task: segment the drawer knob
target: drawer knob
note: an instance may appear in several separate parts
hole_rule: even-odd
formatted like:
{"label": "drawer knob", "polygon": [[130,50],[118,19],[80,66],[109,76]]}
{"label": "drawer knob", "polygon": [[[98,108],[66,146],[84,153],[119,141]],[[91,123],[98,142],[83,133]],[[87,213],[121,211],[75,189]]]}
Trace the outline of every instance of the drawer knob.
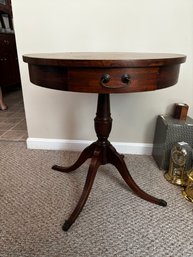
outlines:
{"label": "drawer knob", "polygon": [[102,74],[101,80],[101,84],[105,86],[104,84],[109,82],[111,78],[109,74],[104,74],[103,76]]}
{"label": "drawer knob", "polygon": [[123,83],[126,83],[128,85],[130,82],[130,76],[127,74],[123,74],[125,75],[122,75],[121,79]]}

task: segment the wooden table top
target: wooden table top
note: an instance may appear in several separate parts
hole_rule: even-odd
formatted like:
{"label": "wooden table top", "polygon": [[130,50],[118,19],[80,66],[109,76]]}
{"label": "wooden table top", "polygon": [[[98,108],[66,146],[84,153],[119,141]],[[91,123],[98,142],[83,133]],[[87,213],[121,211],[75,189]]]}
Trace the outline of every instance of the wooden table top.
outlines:
{"label": "wooden table top", "polygon": [[121,52],[117,53],[105,52],[69,52],[67,53],[29,54],[23,56],[23,60],[28,63],[31,82],[35,84],[43,87],[66,91],[97,93],[121,93],[138,92],[155,90],[171,86],[177,83],[181,63],[185,62],[187,56],[179,54],[129,53]]}
{"label": "wooden table top", "polygon": [[67,52],[65,53],[50,53],[30,54],[24,55],[23,58],[24,62],[31,64],[42,65],[64,66],[69,67],[139,67],[160,66],[178,64],[185,62],[187,56],[180,54],[154,53],[145,53],[123,52]]}

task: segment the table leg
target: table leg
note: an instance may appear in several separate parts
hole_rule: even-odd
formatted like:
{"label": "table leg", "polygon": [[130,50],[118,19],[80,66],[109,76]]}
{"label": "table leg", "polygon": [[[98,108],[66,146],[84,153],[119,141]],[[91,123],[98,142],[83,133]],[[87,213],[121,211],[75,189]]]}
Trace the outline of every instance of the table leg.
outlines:
{"label": "table leg", "polygon": [[93,154],[95,147],[95,143],[92,143],[90,146],[86,147],[80,155],[78,159],[73,165],[68,167],[64,167],[56,165],[53,166],[52,169],[55,170],[62,172],[63,172],[67,173],[75,170],[79,168],[85,161],[93,156]]}
{"label": "table leg", "polygon": [[68,220],[66,220],[63,226],[63,230],[66,231],[67,231],[74,222],[80,213],[84,206],[86,202],[92,187],[97,171],[98,167],[101,165],[102,161],[102,155],[100,149],[96,149],[93,154],[89,168],[85,184],[82,194],[76,207],[70,216]]}
{"label": "table leg", "polygon": [[107,161],[115,166],[121,175],[123,179],[126,183],[137,195],[143,199],[153,203],[156,204],[163,206],[167,206],[167,202],[161,199],[156,198],[148,194],[141,189],[140,188],[135,182],[131,176],[124,161],[122,156],[118,153],[112,145],[111,144],[108,148],[107,155],[108,153]]}

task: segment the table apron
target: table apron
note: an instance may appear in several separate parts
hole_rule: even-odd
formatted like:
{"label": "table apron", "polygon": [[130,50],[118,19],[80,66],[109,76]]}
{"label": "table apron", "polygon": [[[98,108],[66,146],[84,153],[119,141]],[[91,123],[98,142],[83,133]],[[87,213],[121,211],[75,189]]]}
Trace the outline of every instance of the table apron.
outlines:
{"label": "table apron", "polygon": [[[38,65],[29,64],[30,81],[35,84],[43,87],[66,91],[80,92],[95,93],[123,93],[136,92],[149,91],[167,87],[171,86],[177,83],[180,65],[160,66],[153,67],[123,68],[71,68],[54,66]],[[109,81],[102,83],[102,79],[104,75],[108,75]],[[123,78],[125,76],[129,77],[129,81],[125,82]]]}

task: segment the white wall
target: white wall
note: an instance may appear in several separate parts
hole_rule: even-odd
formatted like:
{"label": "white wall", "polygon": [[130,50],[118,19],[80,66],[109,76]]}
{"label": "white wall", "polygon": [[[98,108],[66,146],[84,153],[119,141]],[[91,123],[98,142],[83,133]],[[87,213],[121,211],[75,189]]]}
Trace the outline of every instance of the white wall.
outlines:
{"label": "white wall", "polygon": [[185,102],[190,106],[188,115],[193,117],[193,0],[148,0],[144,1],[138,0],[57,0],[35,0],[31,1],[21,0],[13,0],[13,10],[23,90],[29,137],[34,138],[46,138],[94,140],[95,136],[93,125],[93,119],[95,115],[97,95],[93,94],[82,94],[50,90],[32,85],[29,81],[27,64],[22,62],[22,55],[29,53],[76,51],[122,51],[155,52],[182,53],[188,56],[186,63],[182,65],[178,84],[170,88],[152,92],[112,95],[111,97],[113,124],[111,136],[111,141],[147,143],[152,143],[154,132],[156,116],[171,111],[171,106],[176,102]]}

